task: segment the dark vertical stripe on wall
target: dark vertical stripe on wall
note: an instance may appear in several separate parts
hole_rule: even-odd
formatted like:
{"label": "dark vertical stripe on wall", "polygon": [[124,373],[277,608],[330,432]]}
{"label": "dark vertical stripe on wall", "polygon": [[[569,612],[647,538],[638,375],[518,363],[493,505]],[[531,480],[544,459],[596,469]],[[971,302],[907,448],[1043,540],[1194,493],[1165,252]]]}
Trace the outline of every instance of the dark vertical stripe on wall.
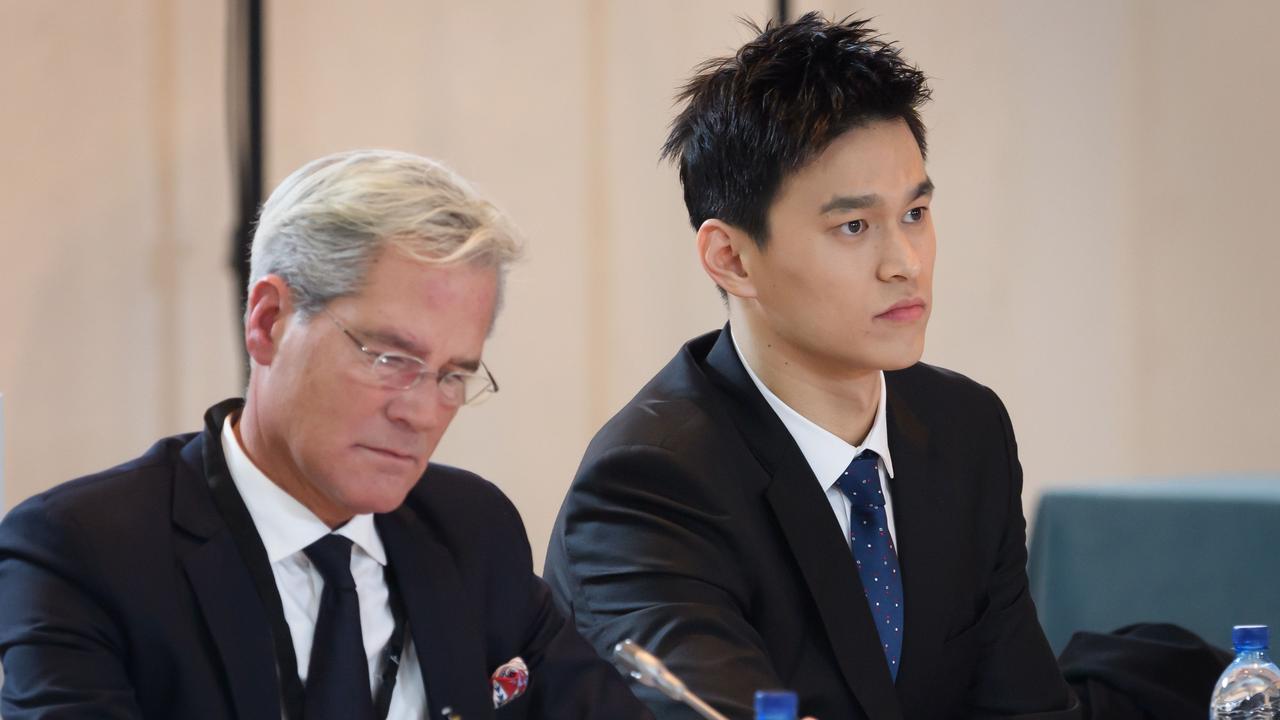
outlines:
{"label": "dark vertical stripe on wall", "polygon": [[236,306],[237,317],[242,317],[247,299],[247,283],[249,272],[249,253],[255,219],[263,196],[263,162],[264,58],[263,47],[264,23],[263,0],[229,0],[227,97],[229,144],[233,157],[232,173],[235,183],[236,216],[232,236],[231,264],[236,274],[238,302]]}
{"label": "dark vertical stripe on wall", "polygon": [[788,0],[776,0],[776,12],[775,16],[778,23],[786,23],[789,19],[789,4]]}

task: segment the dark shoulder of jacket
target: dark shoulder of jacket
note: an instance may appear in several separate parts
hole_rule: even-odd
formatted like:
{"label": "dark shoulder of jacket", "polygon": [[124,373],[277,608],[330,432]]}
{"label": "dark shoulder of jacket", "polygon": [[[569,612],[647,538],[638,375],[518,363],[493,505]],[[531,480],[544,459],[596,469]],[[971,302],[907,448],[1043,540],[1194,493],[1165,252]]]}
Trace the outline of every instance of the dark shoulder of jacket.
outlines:
{"label": "dark shoulder of jacket", "polygon": [[938,422],[962,422],[992,418],[994,409],[1000,405],[998,397],[990,388],[955,371],[919,362],[905,369],[886,372],[886,384],[890,398],[897,398],[906,403],[917,416],[928,425],[932,426]]}
{"label": "dark shoulder of jacket", "polygon": [[146,528],[154,523],[168,527],[171,523],[172,483],[176,467],[182,463],[181,451],[199,435],[189,433],[160,439],[141,456],[107,469],[62,483],[29,498],[12,509],[0,525],[0,536],[4,535],[3,529],[34,520],[45,526],[60,527],[65,532],[72,532],[90,544],[101,540],[118,544],[133,536],[144,536]]}
{"label": "dark shoulder of jacket", "polygon": [[717,397],[718,391],[707,378],[690,351],[691,342],[685,346],[611,418],[600,429],[593,438],[586,453],[588,457],[606,452],[611,448],[627,445],[639,445],[674,449],[684,440],[696,436],[703,427],[715,424],[713,416],[720,401]]}
{"label": "dark shoulder of jacket", "polygon": [[406,499],[406,504],[420,516],[445,543],[455,543],[479,535],[510,539],[514,533],[527,543],[523,522],[514,504],[497,485],[475,473],[449,465],[432,462]]}

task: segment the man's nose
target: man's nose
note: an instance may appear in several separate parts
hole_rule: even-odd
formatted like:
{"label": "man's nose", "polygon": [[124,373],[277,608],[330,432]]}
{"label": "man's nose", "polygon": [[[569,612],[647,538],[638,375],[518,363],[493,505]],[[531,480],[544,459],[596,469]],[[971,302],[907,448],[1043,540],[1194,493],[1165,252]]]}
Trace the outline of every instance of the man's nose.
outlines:
{"label": "man's nose", "polygon": [[888,282],[897,279],[913,280],[919,276],[922,266],[920,255],[911,238],[903,229],[895,224],[888,229],[884,235],[881,259],[877,273],[880,280]]}
{"label": "man's nose", "polygon": [[447,423],[453,411],[442,401],[440,388],[434,378],[429,376],[410,389],[398,391],[388,405],[388,415],[392,420],[403,423],[416,432],[425,432],[438,428],[441,423]]}

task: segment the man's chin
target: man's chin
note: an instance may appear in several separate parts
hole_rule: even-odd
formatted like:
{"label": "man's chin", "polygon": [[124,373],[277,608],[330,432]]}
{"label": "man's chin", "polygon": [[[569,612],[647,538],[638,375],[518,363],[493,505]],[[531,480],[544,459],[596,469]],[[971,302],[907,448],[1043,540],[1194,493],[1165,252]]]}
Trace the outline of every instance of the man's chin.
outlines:
{"label": "man's chin", "polygon": [[921,354],[916,354],[909,357],[898,358],[890,362],[887,362],[882,365],[881,369],[885,371],[892,371],[906,369],[918,363],[921,358]]}
{"label": "man's chin", "polygon": [[879,366],[882,370],[889,371],[905,369],[919,363],[922,357],[924,348],[923,338],[919,343],[895,352],[885,353]]}
{"label": "man's chin", "polygon": [[383,477],[372,481],[357,494],[349,499],[347,506],[357,514],[384,514],[394,511],[403,504],[408,494],[417,483],[420,476],[416,476],[411,479],[402,477],[392,478]]}
{"label": "man's chin", "polygon": [[354,500],[347,505],[348,509],[357,515],[370,514],[386,514],[394,511],[403,505],[408,493],[408,488],[404,492],[394,493],[380,493],[376,495],[363,497]]}

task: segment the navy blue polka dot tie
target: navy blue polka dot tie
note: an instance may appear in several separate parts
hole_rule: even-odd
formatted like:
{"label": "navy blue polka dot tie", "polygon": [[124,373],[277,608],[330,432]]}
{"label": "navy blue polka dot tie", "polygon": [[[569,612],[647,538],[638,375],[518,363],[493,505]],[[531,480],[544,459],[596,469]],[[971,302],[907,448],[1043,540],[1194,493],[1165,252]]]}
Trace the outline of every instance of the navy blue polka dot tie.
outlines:
{"label": "navy blue polka dot tie", "polygon": [[887,517],[877,464],[878,454],[865,450],[853,460],[837,483],[851,502],[850,531],[850,544],[870,611],[874,620],[891,675],[895,680],[900,664],[903,621],[903,597],[899,565],[892,538],[888,529]]}

